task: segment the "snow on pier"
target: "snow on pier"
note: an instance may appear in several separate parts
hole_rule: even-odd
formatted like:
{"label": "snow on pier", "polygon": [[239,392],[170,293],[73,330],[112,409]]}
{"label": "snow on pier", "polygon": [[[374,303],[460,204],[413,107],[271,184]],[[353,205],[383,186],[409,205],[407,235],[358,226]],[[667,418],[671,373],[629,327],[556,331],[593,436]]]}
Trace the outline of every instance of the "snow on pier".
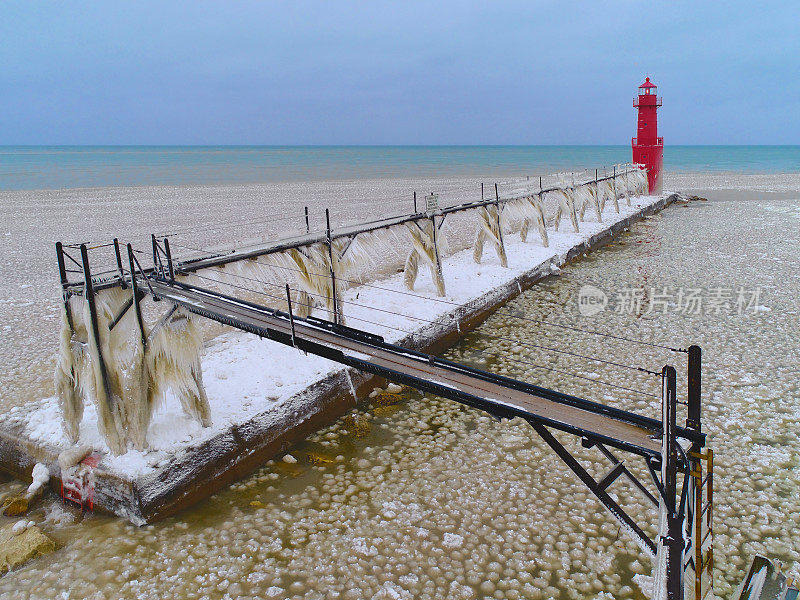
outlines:
{"label": "snow on pier", "polygon": [[[239,332],[228,332],[207,343],[201,365],[211,421],[207,427],[185,412],[173,392],[166,392],[164,405],[151,416],[145,449],[130,448],[114,456],[98,428],[96,405],[87,402],[78,431],[78,443],[106,454],[95,472],[95,504],[140,525],[165,517],[237,479],[304,436],[347,411],[374,385],[372,377],[328,360]],[[590,191],[568,194],[559,199],[555,216],[548,214],[545,247],[542,239],[522,241],[501,227],[491,232],[491,220],[483,238],[492,244],[502,242],[507,266],[501,266],[501,252],[483,258],[479,264],[471,247],[437,260],[447,286],[442,297],[434,268],[416,275],[411,293],[405,273],[399,273],[337,291],[348,323],[406,347],[434,352],[452,344],[467,330],[481,322],[495,307],[552,273],[569,260],[602,243],[637,220],[666,206],[673,198],[629,195],[628,201],[591,209],[577,231],[563,225],[555,232],[554,220],[564,215],[584,216],[581,209],[591,208],[597,196],[597,185]],[[0,467],[24,478],[36,461],[52,465],[51,474],[58,477],[57,454],[73,445],[63,428],[58,399],[52,396],[0,415]],[[419,260],[426,261],[424,248],[419,249]],[[305,289],[310,298],[314,288]]]}

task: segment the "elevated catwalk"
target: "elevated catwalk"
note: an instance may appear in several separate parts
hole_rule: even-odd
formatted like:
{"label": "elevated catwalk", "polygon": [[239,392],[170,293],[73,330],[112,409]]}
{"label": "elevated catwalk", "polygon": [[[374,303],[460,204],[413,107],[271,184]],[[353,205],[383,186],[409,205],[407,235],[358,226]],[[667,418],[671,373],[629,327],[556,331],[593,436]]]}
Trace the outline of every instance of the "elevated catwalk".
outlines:
{"label": "elevated catwalk", "polygon": [[[347,371],[337,371],[303,391],[294,401],[283,404],[284,415],[266,411],[240,423],[233,423],[223,432],[194,446],[189,445],[164,464],[155,466],[145,476],[129,477],[101,461],[94,470],[94,505],[118,513],[135,523],[151,522],[175,512],[247,473],[297,440],[349,409],[358,395],[371,385],[373,376],[405,384],[475,407],[499,417],[525,419],[646,550],[654,555],[659,541],[650,539],[606,491],[618,477],[628,477],[657,508],[661,499],[672,499],[671,514],[681,514],[679,528],[687,521],[685,496],[693,485],[687,475],[680,500],[676,502],[678,473],[691,471],[690,449],[696,453],[705,444],[698,423],[686,428],[675,426],[675,370],[667,366],[661,375],[665,384],[663,398],[671,407],[658,420],[437,358],[422,351],[443,348],[482,320],[496,307],[551,272],[553,268],[605,241],[638,219],[661,209],[676,198],[648,199],[608,225],[598,224],[597,231],[560,254],[554,255],[432,322],[421,335],[390,344],[377,334],[314,317],[301,318],[293,313],[288,284],[286,288],[288,311],[278,310],[175,279],[187,267],[185,262],[174,268],[165,243],[167,265],[160,265],[154,238],[154,269],[136,269],[132,252],[130,271],[120,273],[119,284],[131,288],[135,306],[145,294],[193,313],[349,367]],[[36,405],[0,417],[0,454],[3,468],[23,478],[35,461],[52,465],[60,449],[29,435],[25,424],[35,417]],[[550,433],[550,428],[578,436],[586,447],[596,446],[611,461],[611,470],[599,480],[591,476]],[[609,451],[609,447],[644,458],[657,491],[655,496]],[[226,260],[224,256],[202,258],[199,262]]]}
{"label": "elevated catwalk", "polygon": [[[95,507],[118,514],[136,524],[150,523],[166,517],[240,478],[317,429],[331,422],[354,406],[353,390],[361,398],[384,379],[351,367],[327,372],[277,405],[235,415],[229,424],[215,428],[208,436],[181,444],[165,459],[141,469],[129,469],[125,457],[104,456],[95,470]],[[583,224],[588,233],[578,236],[570,234],[565,245],[553,238],[552,249],[537,249],[537,258],[519,268],[514,265],[515,250],[511,249],[511,268],[500,271],[506,277],[491,280],[490,287],[478,282],[468,284],[456,296],[463,304],[431,312],[431,321],[414,325],[412,333],[396,336],[392,342],[409,350],[408,360],[415,360],[413,352],[437,353],[456,343],[463,333],[478,325],[497,307],[541,279],[551,275],[552,269],[606,242],[633,223],[662,209],[678,197],[640,198],[616,219],[607,217],[603,224]],[[0,417],[0,468],[22,479],[29,478],[34,463],[43,462],[51,466],[51,486],[60,489],[57,455],[70,444],[57,433],[60,427],[57,413],[51,415],[54,399],[46,399],[18,408]],[[624,421],[604,418],[619,431],[614,435],[628,446],[649,455],[657,450],[657,444],[648,438],[658,426],[650,421],[640,428]],[[543,417],[550,416],[546,407],[553,405],[553,399],[537,397],[507,388],[504,392],[510,405],[507,411],[535,409]],[[597,417],[562,402],[562,423],[578,430],[588,428],[584,420]],[[53,419],[48,435],[43,435],[30,425],[45,418]],[[456,372],[438,373],[444,366],[435,362],[427,367],[438,375],[457,379],[462,376]],[[175,294],[175,290],[166,284],[153,281],[163,295]],[[320,321],[312,333],[321,337],[325,332]],[[276,323],[274,329],[286,335],[285,318],[282,324]],[[388,361],[376,366],[389,369],[394,364]],[[530,405],[513,405],[524,397]],[[352,357],[371,361],[371,354]]]}

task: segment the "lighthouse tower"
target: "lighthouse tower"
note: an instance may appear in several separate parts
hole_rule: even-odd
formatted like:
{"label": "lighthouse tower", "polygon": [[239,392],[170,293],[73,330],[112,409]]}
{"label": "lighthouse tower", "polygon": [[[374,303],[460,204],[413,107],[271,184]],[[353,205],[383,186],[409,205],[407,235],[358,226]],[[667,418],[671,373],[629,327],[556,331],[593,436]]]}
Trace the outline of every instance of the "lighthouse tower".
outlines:
{"label": "lighthouse tower", "polygon": [[643,165],[647,168],[649,193],[656,194],[661,192],[661,173],[663,162],[663,137],[658,137],[657,126],[657,110],[662,104],[662,99],[657,96],[657,88],[647,76],[645,81],[639,88],[639,96],[633,101],[633,106],[638,109],[637,136],[632,138],[632,157],[634,163]]}

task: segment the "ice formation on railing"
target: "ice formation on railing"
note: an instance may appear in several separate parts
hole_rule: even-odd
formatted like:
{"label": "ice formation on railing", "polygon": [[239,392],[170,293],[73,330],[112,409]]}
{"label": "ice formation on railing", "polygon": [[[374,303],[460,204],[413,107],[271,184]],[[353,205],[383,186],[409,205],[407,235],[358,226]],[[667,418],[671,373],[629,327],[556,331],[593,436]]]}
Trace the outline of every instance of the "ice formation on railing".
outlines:
{"label": "ice formation on railing", "polygon": [[168,388],[172,389],[186,412],[205,426],[210,425],[210,411],[203,387],[200,366],[202,339],[195,317],[181,310],[171,310],[150,329],[145,345],[135,325],[133,316],[127,313],[111,330],[109,326],[130,298],[130,289],[112,288],[95,293],[99,339],[89,334],[88,304],[79,296],[72,296],[69,300],[72,327],[64,315],[55,376],[55,387],[62,412],[65,433],[72,442],[77,442],[86,400],[93,400],[96,406],[99,431],[113,454],[121,454],[127,450],[129,443],[139,450],[147,447],[146,436],[152,414]]}
{"label": "ice formation on railing", "polygon": [[[536,225],[542,246],[549,246],[547,227],[552,223],[557,232],[562,218],[568,217],[576,234],[590,209],[599,223],[607,201],[619,212],[619,199],[647,193],[647,172],[635,165],[618,165],[611,177],[575,181],[575,174],[561,174],[558,188],[534,190],[530,181],[513,182],[510,195],[459,207],[446,214],[441,210],[414,215],[400,222],[323,241],[301,242],[287,249],[199,270],[176,279],[235,295],[238,290],[259,294],[258,302],[286,307],[285,284],[289,284],[293,308],[298,317],[308,316],[316,308],[324,309],[329,319],[343,324],[346,317],[341,295],[344,288],[361,282],[370,266],[391,254],[401,259],[406,287],[413,291],[421,262],[429,268],[437,295],[444,296],[446,291],[442,261],[448,250],[440,228],[451,214],[474,220],[473,258],[480,263],[486,241],[493,245],[502,266],[508,266],[503,235],[518,232],[525,243],[531,225]],[[167,389],[171,389],[187,414],[206,427],[212,419],[203,385],[200,360],[204,341],[195,316],[173,307],[142,332],[125,304],[131,302],[132,289],[116,287],[95,292],[99,337],[91,335],[88,302],[80,295],[71,295],[63,312],[55,384],[67,437],[77,443],[85,402],[91,398],[97,406],[99,431],[113,454],[125,453],[129,445],[139,449],[147,449],[147,432],[154,412]]]}

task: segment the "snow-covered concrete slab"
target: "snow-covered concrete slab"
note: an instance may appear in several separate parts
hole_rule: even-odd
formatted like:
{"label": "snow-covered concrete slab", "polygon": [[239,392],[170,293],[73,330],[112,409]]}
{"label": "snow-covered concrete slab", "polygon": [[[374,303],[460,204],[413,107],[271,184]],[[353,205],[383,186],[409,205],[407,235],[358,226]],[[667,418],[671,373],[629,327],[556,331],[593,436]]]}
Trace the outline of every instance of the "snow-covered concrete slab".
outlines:
{"label": "snow-covered concrete slab", "polygon": [[[170,398],[154,417],[148,436],[151,448],[148,452],[132,450],[118,457],[110,454],[98,432],[93,404],[87,405],[80,431],[80,443],[106,454],[95,471],[94,504],[140,525],[158,520],[205,497],[241,477],[353,407],[375,384],[372,377],[324,359],[242,332],[230,332],[208,343],[202,365],[212,416],[212,427],[203,428],[184,414],[178,402]],[[579,233],[571,233],[569,223],[562,223],[561,232],[549,232],[550,246],[545,249],[533,232],[524,244],[514,235],[505,236],[508,268],[502,268],[492,249],[487,249],[481,265],[473,261],[471,248],[452,255],[442,262],[448,296],[439,300],[428,272],[421,272],[412,295],[406,292],[402,273],[344,291],[345,309],[348,325],[381,335],[388,341],[415,349],[437,352],[453,344],[463,332],[476,326],[496,307],[548,275],[569,260],[601,244],[637,220],[661,209],[677,196],[633,198],[630,208],[621,203],[619,216],[608,206],[600,224],[588,216]],[[54,486],[61,475],[56,456],[71,445],[62,431],[56,397],[33,402],[0,415],[0,469],[27,479],[35,462],[48,464]]]}

